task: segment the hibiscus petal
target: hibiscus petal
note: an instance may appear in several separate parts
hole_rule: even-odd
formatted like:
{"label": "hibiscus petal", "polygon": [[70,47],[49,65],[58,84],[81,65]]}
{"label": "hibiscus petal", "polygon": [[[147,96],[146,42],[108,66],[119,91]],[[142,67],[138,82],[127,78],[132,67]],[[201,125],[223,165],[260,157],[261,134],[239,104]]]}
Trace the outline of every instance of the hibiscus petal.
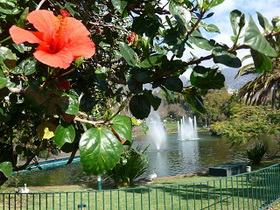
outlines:
{"label": "hibiscus petal", "polygon": [[42,33],[40,32],[34,32],[28,31],[24,29],[20,28],[16,26],[12,26],[9,30],[9,34],[10,33],[13,40],[16,44],[20,44],[25,42],[34,43],[39,43],[41,41],[40,38],[42,35]]}
{"label": "hibiscus petal", "polygon": [[73,60],[73,56],[70,50],[66,48],[65,48],[54,54],[52,53],[50,53],[49,48],[43,45],[39,45],[34,54],[34,57],[41,62],[49,66],[57,68],[57,67],[65,69],[67,69],[70,65]]}
{"label": "hibiscus petal", "polygon": [[64,32],[67,37],[68,34],[68,38],[70,38],[78,36],[89,36],[90,34],[90,33],[84,25],[80,21],[76,19],[71,17],[67,17],[67,24],[65,25]]}
{"label": "hibiscus petal", "polygon": [[95,45],[92,40],[88,37],[82,36],[75,36],[77,37],[72,37],[70,41],[67,45],[67,47],[71,52],[73,55],[74,59],[78,58],[79,57],[84,57],[88,58],[92,57],[95,53]]}
{"label": "hibiscus petal", "polygon": [[32,23],[37,30],[44,33],[44,38],[47,43],[50,43],[54,34],[55,34],[55,27],[57,22],[57,18],[54,15],[52,11],[44,10],[37,10],[28,14],[27,18],[30,23]]}

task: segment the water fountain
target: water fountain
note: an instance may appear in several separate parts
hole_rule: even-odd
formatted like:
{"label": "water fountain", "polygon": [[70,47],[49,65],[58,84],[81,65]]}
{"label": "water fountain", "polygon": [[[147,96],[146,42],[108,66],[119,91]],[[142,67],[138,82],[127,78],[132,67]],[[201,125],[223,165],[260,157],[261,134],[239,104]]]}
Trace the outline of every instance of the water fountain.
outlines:
{"label": "water fountain", "polygon": [[182,141],[185,140],[194,140],[198,139],[197,128],[196,117],[195,115],[193,119],[189,117],[187,120],[184,116],[180,121],[177,122],[178,126],[178,134],[179,138],[178,139]]}
{"label": "water fountain", "polygon": [[148,133],[147,132],[148,137],[151,141],[151,144],[156,148],[154,149],[159,150],[163,148],[167,138],[167,134],[162,122],[159,115],[156,111],[152,111],[147,119],[147,121],[146,122],[149,128]]}

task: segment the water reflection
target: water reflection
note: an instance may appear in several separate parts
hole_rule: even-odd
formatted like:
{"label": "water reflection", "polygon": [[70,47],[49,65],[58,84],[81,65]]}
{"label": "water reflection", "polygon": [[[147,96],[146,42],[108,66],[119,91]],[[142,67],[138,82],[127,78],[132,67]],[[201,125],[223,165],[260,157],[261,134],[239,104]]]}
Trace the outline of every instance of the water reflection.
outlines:
{"label": "water reflection", "polygon": [[[244,150],[231,148],[230,145],[224,140],[220,138],[214,138],[206,134],[199,134],[199,140],[194,140],[178,141],[178,137],[176,133],[175,135],[169,135],[165,145],[159,152],[155,147],[154,144],[150,146],[147,152],[150,161],[149,164],[148,174],[152,172],[157,173],[158,177],[162,177],[178,175],[206,170],[211,166],[232,161],[240,161],[242,158],[242,151]],[[58,185],[68,185],[83,184],[88,182],[92,182],[93,178],[88,176],[82,172],[82,166],[79,164],[74,164],[59,168],[20,175],[17,181],[18,186],[22,186],[25,182],[29,186]],[[134,143],[136,148],[137,145],[141,145],[143,149],[152,141],[146,137],[142,137],[136,139]],[[16,185],[15,180],[11,185]]]}
{"label": "water reflection", "polygon": [[[207,170],[209,167],[214,165],[232,161],[239,161],[244,160],[243,155],[243,150],[241,149],[237,150],[233,148],[231,148],[227,141],[220,138],[214,138],[209,135],[205,134],[200,134],[199,139],[195,140],[177,141],[178,137],[175,133],[174,135],[169,135],[169,137],[164,148],[158,152],[152,143],[147,153],[150,159],[149,167],[149,171],[152,172],[153,171],[157,173],[159,177],[171,176]],[[135,143],[141,145],[145,146],[151,143],[150,140],[145,137],[143,137],[136,140]]]}

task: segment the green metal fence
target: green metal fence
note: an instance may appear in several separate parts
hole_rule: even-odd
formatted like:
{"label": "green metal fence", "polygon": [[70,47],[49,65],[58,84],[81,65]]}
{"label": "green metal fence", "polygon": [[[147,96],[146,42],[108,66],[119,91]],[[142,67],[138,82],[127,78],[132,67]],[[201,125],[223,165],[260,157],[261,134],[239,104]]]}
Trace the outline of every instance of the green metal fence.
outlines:
{"label": "green metal fence", "polygon": [[174,185],[156,186],[141,188],[120,189],[112,190],[80,192],[50,193],[32,193],[26,194],[4,193],[0,193],[0,209],[34,209],[38,210],[53,209],[63,210],[72,209],[79,209],[108,210],[106,209],[146,210],[150,209],[155,210],[177,210],[214,209],[212,210],[221,209],[251,209],[264,209],[276,201],[280,198],[280,163],[275,165],[259,170],[230,177],[225,177],[218,179],[196,183],[191,183]]}

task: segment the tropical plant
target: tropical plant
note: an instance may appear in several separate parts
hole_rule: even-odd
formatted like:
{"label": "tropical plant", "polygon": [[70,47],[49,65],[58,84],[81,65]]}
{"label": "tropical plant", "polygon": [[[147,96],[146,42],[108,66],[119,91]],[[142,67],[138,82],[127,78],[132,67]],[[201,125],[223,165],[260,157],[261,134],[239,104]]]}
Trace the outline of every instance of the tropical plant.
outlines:
{"label": "tropical plant", "polygon": [[[240,76],[248,74],[259,74],[254,80],[250,81],[243,86],[239,91],[239,97],[245,99],[246,103],[250,105],[262,105],[271,104],[272,107],[279,109],[280,107],[280,60],[279,56],[270,59],[265,55],[252,49],[251,50],[251,55],[244,56],[244,60],[249,58],[253,58],[254,63],[250,63],[246,65],[241,68],[236,76]],[[270,30],[279,31],[279,27],[276,23],[279,19],[279,17],[274,18],[272,21],[272,25],[268,22],[269,21],[258,12],[258,18],[263,29],[264,29],[265,33],[269,33]],[[280,50],[280,36],[276,36],[272,43],[278,54]]]}
{"label": "tropical plant", "polygon": [[266,146],[262,143],[255,143],[255,144],[251,146],[252,147],[246,150],[246,155],[249,160],[250,160],[253,165],[261,164],[260,163],[261,161],[265,154],[266,154],[267,150]]}
{"label": "tropical plant", "polygon": [[126,185],[130,186],[134,185],[134,181],[140,176],[144,174],[147,170],[148,166],[148,157],[146,154],[146,152],[149,146],[148,146],[142,151],[141,147],[137,146],[135,149],[130,147],[127,151],[122,154],[120,162],[116,164],[114,168],[110,170],[106,173],[114,182],[117,186],[121,186]]}
{"label": "tropical plant", "polygon": [[[123,142],[132,142],[132,128],[131,115],[139,119],[145,119],[152,109],[157,109],[162,101],[149,89],[145,88],[144,84],[150,84],[153,89],[159,88],[173,92],[181,93],[192,108],[199,112],[205,112],[201,97],[210,89],[221,89],[224,85],[224,75],[216,68],[210,68],[200,65],[202,61],[209,60],[232,67],[241,67],[241,61],[236,55],[236,50],[248,48],[273,58],[278,55],[271,44],[280,33],[273,27],[265,36],[261,33],[251,17],[246,24],[245,15],[236,9],[229,15],[233,31],[233,42],[231,46],[224,45],[206,37],[204,34],[218,33],[219,29],[214,25],[205,22],[213,16],[211,9],[225,0],[206,0],[186,1],[170,0],[165,6],[158,0],[145,1],[133,0],[90,0],[86,1],[66,0],[21,0],[5,0],[0,2],[0,112],[0,141],[2,148],[8,148],[1,156],[0,163],[7,163],[8,167],[1,166],[0,170],[4,177],[8,176],[7,170],[17,171],[26,167],[41,151],[57,149],[71,153],[70,163],[79,149],[84,172],[91,174],[100,175],[113,168],[120,160],[121,155],[124,151]],[[208,56],[196,57],[191,52],[188,61],[182,61],[183,52],[191,50],[196,46],[209,52]],[[189,86],[185,87],[179,77],[188,69],[192,69]],[[119,115],[126,106],[130,110],[131,116]],[[18,165],[17,158],[21,154],[27,161],[22,165]],[[207,33],[200,33],[203,29]]]}

